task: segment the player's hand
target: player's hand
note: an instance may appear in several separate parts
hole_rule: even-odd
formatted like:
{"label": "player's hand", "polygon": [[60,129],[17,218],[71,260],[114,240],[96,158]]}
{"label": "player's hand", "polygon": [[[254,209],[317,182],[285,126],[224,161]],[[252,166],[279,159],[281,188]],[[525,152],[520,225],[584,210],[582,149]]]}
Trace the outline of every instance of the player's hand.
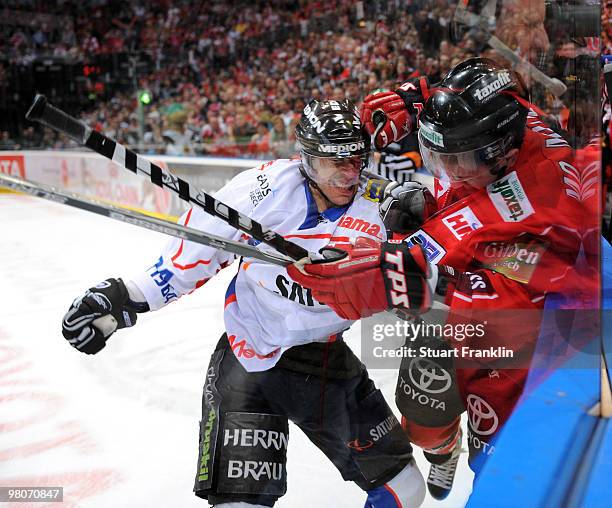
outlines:
{"label": "player's hand", "polygon": [[368,95],[365,99],[361,107],[360,116],[361,122],[364,128],[370,136],[374,135],[378,124],[384,122],[384,126],[377,135],[375,139],[375,148],[380,149],[386,147],[390,143],[398,141],[411,132],[416,127],[412,125],[412,119],[403,99],[395,92],[387,91]]}
{"label": "player's hand", "polygon": [[73,347],[86,354],[95,354],[105,347],[106,341],[117,329],[134,326],[137,318],[135,310],[131,309],[129,295],[125,285],[121,279],[110,278],[87,290],[84,295],[74,301],[65,315],[62,322],[62,334]]}
{"label": "player's hand", "polygon": [[437,207],[435,199],[427,187],[417,182],[406,182],[402,184],[391,182],[385,187],[379,207],[379,212],[387,230],[389,238],[394,233],[404,234],[412,232],[418,229],[428,217],[435,213]]}
{"label": "player's hand", "polygon": [[436,283],[436,279],[420,245],[410,247],[404,242],[386,242],[382,244],[367,238],[358,238],[355,245],[343,245],[344,257],[329,261],[325,260],[308,263],[295,263],[287,268],[290,277],[303,286],[310,288],[316,300],[329,306],[342,318],[354,320],[392,308],[415,314],[423,312],[430,308],[432,288]]}

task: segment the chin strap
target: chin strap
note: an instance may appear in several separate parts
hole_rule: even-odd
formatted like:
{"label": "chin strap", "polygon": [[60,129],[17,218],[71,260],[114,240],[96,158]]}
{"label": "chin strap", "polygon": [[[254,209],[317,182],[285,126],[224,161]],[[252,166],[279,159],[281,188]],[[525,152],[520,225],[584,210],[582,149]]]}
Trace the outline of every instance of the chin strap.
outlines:
{"label": "chin strap", "polygon": [[[497,168],[491,168],[489,171],[494,178],[499,179],[509,170],[511,166],[511,162],[516,163],[516,158],[512,162],[512,157],[508,157],[508,152],[514,148],[519,148],[520,150],[520,145],[517,147],[514,146],[515,142],[514,138],[511,134],[507,134],[509,135],[503,140],[504,148],[503,163]],[[510,146],[510,148],[507,147]]]}

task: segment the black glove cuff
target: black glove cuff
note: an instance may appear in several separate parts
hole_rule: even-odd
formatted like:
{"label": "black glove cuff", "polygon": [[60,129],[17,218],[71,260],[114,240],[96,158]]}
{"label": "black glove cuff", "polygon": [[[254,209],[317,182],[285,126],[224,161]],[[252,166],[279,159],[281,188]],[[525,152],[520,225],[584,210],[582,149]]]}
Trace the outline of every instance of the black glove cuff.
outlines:
{"label": "black glove cuff", "polygon": [[146,302],[135,302],[129,298],[125,304],[126,310],[131,311],[137,313],[142,313],[149,312],[150,308],[149,304],[145,301]]}
{"label": "black glove cuff", "polygon": [[[412,127],[412,132],[416,132],[418,128],[418,117],[421,111],[430,95],[430,89],[436,85],[430,85],[427,77],[422,76],[420,77],[411,79],[406,83],[411,83],[417,89],[405,89],[401,87],[395,90],[395,93],[402,99],[409,114]],[[417,103],[421,107],[415,107]]]}
{"label": "black glove cuff", "polygon": [[403,101],[408,111],[412,114],[416,115],[418,112],[414,106],[415,103],[419,103],[424,104],[429,96],[430,85],[427,77],[424,76],[411,79],[406,83],[411,83],[417,90],[406,90],[400,87],[394,91]]}
{"label": "black glove cuff", "polygon": [[458,278],[460,277],[463,272],[460,272],[451,267],[444,265],[438,265],[438,279],[435,291],[439,296],[446,296],[450,287],[454,287],[457,283]]}
{"label": "black glove cuff", "polygon": [[[88,290],[92,293],[101,293],[107,298],[112,307],[109,313],[116,319],[118,324],[117,329],[121,329],[133,326],[136,322],[136,308],[144,308],[140,303],[130,301],[129,293],[125,284],[121,278],[108,278],[99,285]],[[144,304],[148,311],[148,305],[145,301]]]}
{"label": "black glove cuff", "polygon": [[403,242],[386,242],[382,244],[381,255],[381,267],[388,303],[391,308],[418,314],[429,305],[429,291],[426,279],[427,275],[416,262],[411,254],[409,244]]}

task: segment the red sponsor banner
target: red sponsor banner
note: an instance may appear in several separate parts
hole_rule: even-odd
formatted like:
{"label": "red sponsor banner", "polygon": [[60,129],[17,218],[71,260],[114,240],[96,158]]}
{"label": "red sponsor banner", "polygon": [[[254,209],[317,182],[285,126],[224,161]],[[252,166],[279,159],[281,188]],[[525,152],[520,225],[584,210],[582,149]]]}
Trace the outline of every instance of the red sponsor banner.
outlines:
{"label": "red sponsor banner", "polygon": [[21,155],[0,155],[0,173],[8,174],[8,175],[25,179],[25,168],[24,157]]}

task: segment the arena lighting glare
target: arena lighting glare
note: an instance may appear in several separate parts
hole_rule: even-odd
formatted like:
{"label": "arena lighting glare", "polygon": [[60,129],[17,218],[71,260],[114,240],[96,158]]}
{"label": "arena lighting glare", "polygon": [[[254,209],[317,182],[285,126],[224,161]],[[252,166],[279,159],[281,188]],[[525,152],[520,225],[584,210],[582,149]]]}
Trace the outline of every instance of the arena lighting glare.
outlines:
{"label": "arena lighting glare", "polygon": [[150,92],[147,90],[140,90],[138,94],[138,99],[141,104],[146,105],[150,104],[152,100],[152,96]]}

